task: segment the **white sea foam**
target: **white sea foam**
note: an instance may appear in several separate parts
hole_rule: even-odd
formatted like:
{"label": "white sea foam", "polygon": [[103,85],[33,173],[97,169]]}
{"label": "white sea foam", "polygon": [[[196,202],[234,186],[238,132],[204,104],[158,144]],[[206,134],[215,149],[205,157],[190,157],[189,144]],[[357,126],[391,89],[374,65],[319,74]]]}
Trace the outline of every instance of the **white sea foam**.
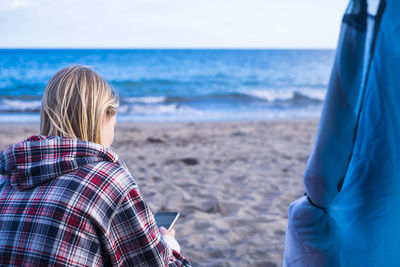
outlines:
{"label": "white sea foam", "polygon": [[201,111],[185,106],[183,106],[175,104],[164,105],[160,105],[154,104],[156,105],[132,105],[128,108],[130,108],[129,113],[132,114],[153,115],[166,115],[171,114],[169,115],[184,114],[191,113],[192,115],[195,114],[199,114],[202,112]]}
{"label": "white sea foam", "polygon": [[256,97],[267,100],[270,102],[273,102],[279,100],[289,100],[294,99],[296,94],[300,94],[311,99],[321,100],[322,102],[325,97],[326,91],[319,89],[303,89],[299,90],[293,89],[288,89],[284,90],[280,89],[278,90],[257,90],[247,91],[241,92],[255,97]]}
{"label": "white sea foam", "polygon": [[41,101],[39,100],[33,100],[29,101],[21,100],[7,99],[4,99],[0,100],[0,111],[36,111],[40,110],[41,105]]}
{"label": "white sea foam", "polygon": [[161,103],[165,101],[166,99],[166,97],[162,96],[158,97],[154,96],[152,97],[129,97],[122,99],[126,102],[131,103],[141,103],[150,104]]}

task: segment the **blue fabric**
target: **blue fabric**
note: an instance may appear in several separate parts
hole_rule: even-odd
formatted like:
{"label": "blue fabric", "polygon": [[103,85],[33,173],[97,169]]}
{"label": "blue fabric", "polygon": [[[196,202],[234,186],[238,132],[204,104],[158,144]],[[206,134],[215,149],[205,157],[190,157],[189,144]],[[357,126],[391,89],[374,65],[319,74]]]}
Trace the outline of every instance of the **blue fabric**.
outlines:
{"label": "blue fabric", "polygon": [[315,144],[304,175],[304,182],[308,199],[304,196],[290,205],[283,266],[400,266],[400,72],[400,0],[382,0],[377,16],[366,16],[367,1],[350,1],[349,7],[344,17],[335,60]]}

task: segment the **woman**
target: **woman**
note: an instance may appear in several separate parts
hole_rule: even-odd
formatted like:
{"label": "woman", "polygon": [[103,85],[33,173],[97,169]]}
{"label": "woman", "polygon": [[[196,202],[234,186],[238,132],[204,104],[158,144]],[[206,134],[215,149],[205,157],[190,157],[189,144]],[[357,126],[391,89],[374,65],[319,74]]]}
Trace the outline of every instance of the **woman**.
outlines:
{"label": "woman", "polygon": [[40,131],[42,135],[29,137],[28,139],[6,149],[0,155],[0,265],[49,266],[95,266],[103,265],[126,266],[187,266],[191,265],[179,253],[179,246],[174,237],[174,232],[156,226],[153,215],[143,200],[137,185],[125,165],[109,147],[113,141],[118,103],[117,97],[104,80],[95,72],[85,66],[73,66],[61,70],[50,80],[45,90],[42,100]]}

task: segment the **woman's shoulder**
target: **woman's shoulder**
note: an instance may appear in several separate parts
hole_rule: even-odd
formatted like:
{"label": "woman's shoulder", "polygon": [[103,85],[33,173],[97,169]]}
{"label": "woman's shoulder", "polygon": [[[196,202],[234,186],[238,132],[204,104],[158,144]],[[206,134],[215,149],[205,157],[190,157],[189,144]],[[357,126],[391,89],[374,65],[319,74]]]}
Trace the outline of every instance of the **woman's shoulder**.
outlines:
{"label": "woman's shoulder", "polygon": [[119,164],[114,162],[100,161],[87,164],[66,175],[64,175],[58,178],[55,187],[58,188],[64,188],[64,197],[68,199],[73,199],[72,203],[85,203],[85,205],[81,205],[82,211],[87,214],[90,209],[92,213],[105,212],[108,218],[116,208],[125,195],[132,190],[139,192],[138,187],[134,179],[127,169]]}
{"label": "woman's shoulder", "polygon": [[73,172],[58,178],[53,188],[55,189],[54,194],[59,194],[62,187],[62,203],[68,203],[72,209],[93,222],[97,221],[96,225],[103,228],[103,232],[107,229],[111,219],[121,203],[129,192],[135,191],[139,192],[136,182],[127,169],[115,162],[99,161],[82,166]]}
{"label": "woman's shoulder", "polygon": [[88,164],[78,169],[73,175],[82,180],[83,183],[90,187],[96,188],[98,191],[107,192],[111,190],[117,192],[122,193],[133,188],[138,186],[137,185],[133,177],[128,170],[124,164],[117,163],[113,162],[103,161]]}

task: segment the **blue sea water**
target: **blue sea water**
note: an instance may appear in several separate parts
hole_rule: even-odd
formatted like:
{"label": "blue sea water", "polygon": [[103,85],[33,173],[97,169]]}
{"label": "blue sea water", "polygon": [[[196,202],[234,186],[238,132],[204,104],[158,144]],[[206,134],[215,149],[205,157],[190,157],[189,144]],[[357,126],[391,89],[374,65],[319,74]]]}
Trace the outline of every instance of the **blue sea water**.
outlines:
{"label": "blue sea water", "polygon": [[120,97],[119,121],[205,121],[236,120],[263,120],[285,118],[315,118],[319,117],[327,86],[334,55],[334,50],[151,50],[68,50],[64,49],[46,50],[22,50],[0,49],[0,123],[9,122],[38,122],[42,94],[47,82],[57,71],[66,66],[77,64],[89,65],[104,77],[109,84],[116,90]]}

